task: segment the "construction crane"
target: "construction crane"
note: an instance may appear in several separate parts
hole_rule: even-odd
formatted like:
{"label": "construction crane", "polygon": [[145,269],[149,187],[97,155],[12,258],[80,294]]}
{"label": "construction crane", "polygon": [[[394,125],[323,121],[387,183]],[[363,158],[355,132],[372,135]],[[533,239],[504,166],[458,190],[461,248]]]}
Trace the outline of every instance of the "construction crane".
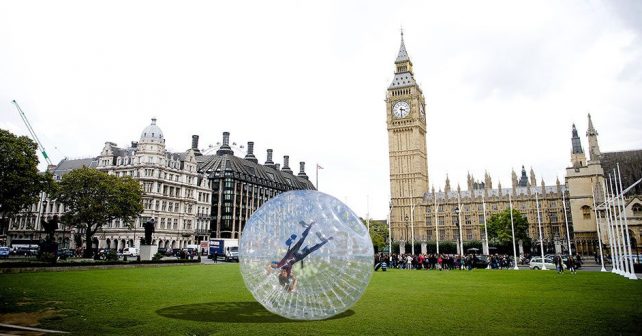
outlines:
{"label": "construction crane", "polygon": [[51,160],[49,158],[43,145],[37,136],[31,125],[28,120],[25,114],[15,100],[12,100],[13,103],[16,107],[20,115],[31,135],[38,145],[42,154],[48,165],[52,165],[53,164]]}

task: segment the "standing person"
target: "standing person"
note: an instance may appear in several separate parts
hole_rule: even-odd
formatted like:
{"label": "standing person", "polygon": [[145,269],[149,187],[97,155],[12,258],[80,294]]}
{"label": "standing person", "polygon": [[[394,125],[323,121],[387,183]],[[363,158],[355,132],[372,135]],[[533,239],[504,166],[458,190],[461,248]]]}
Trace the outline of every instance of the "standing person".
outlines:
{"label": "standing person", "polygon": [[569,255],[567,261],[567,267],[569,271],[573,274],[576,274],[575,267],[575,263],[574,259],[572,255]]}
{"label": "standing person", "polygon": [[559,273],[563,273],[563,262],[561,256],[557,255],[554,258],[554,262],[556,266],[557,272]]}
{"label": "standing person", "polygon": [[407,255],[406,259],[407,267],[408,270],[412,269],[412,265],[413,257],[411,255]]}
{"label": "standing person", "polygon": [[441,255],[439,255],[437,259],[437,268],[440,272],[442,269],[443,263],[443,259]]}

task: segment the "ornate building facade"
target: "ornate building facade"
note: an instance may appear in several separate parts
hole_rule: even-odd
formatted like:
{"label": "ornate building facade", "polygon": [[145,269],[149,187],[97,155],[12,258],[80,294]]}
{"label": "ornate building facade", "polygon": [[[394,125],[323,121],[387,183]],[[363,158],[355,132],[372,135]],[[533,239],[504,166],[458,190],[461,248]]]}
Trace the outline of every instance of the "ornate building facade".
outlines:
{"label": "ornate building facade", "polygon": [[[144,233],[143,223],[153,218],[156,224],[152,242],[160,248],[177,249],[213,238],[239,238],[245,224],[254,211],[272,197],[288,190],[315,189],[305,172],[305,162],[299,162],[299,172],[295,175],[289,165],[289,156],[284,156],[283,166],[272,161],[272,150],[268,148],[266,164],[259,164],[253,153],[254,142],[248,142],[248,154],[243,158],[237,157],[229,144],[229,133],[223,133],[223,143],[214,155],[203,155],[198,148],[199,135],[193,135],[191,148],[183,152],[175,153],[167,151],[163,132],[156,123],[156,118],[142,132],[138,141],[132,141],[129,147],[120,147],[112,142],[106,142],[99,156],[92,158],[72,160],[64,159],[51,170],[55,180],[60,180],[67,172],[83,167],[94,168],[116,176],[130,176],[139,181],[143,190],[143,212],[134,223],[125,223],[119,219],[104,224],[94,237],[93,247],[121,250],[126,247],[139,247]],[[41,219],[50,219],[55,215],[62,216],[65,211],[65,206],[42,192],[39,202],[24,210],[10,221],[7,244],[13,246],[36,246],[42,237]],[[74,248],[81,245],[84,235],[78,235],[78,229],[66,227],[62,223],[56,233],[56,239],[62,246]]]}

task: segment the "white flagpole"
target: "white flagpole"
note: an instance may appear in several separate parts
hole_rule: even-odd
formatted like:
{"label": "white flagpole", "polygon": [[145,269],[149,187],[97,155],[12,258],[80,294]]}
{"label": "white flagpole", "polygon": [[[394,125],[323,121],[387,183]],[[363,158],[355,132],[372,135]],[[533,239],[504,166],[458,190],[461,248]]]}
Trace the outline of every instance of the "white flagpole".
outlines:
{"label": "white flagpole", "polygon": [[[438,220],[438,209],[437,202],[436,193],[434,193],[434,197],[435,219],[435,224],[436,244],[436,251],[438,257],[439,255],[439,239]],[[434,192],[434,187],[433,190]]]}
{"label": "white flagpole", "polygon": [[[596,227],[597,231],[599,248],[600,256],[601,268],[601,272],[606,272],[606,270],[604,266],[603,253],[602,245],[601,234],[599,219],[598,213],[596,207],[595,196],[594,185],[592,184],[593,205],[595,217],[596,219]],[[568,231],[568,227],[567,225],[567,229]]]}
{"label": "white flagpole", "polygon": [[617,251],[615,247],[616,246],[615,235],[614,231],[612,226],[613,226],[611,219],[610,210],[608,203],[608,189],[605,181],[602,182],[604,198],[605,213],[605,217],[607,221],[607,225],[610,251],[612,268],[611,272],[614,273],[619,274],[619,269],[617,261]]}
{"label": "white flagpole", "polygon": [[316,187],[317,191],[319,191],[318,178],[319,169],[319,165],[317,162],[316,167],[316,177],[315,175],[316,181]]}
{"label": "white flagpole", "polygon": [[[489,255],[489,245],[487,228],[486,213],[485,199],[483,194],[482,192],[482,196],[483,216],[484,221],[485,237],[485,244],[484,255]],[[490,268],[490,263],[488,266],[489,270]],[[509,197],[510,199],[510,194]]]}
{"label": "white flagpole", "polygon": [[513,214],[512,201],[510,193],[509,194],[509,200],[510,214],[511,220],[512,238],[513,242],[514,258],[514,270],[519,270],[518,266],[517,265],[517,261],[516,246],[514,228]]}
{"label": "white flagpole", "polygon": [[393,206],[391,201],[390,203],[388,217],[388,230],[389,235],[388,239],[389,247],[389,262],[393,262],[392,261],[391,237],[391,217]]}
{"label": "white flagpole", "polygon": [[536,202],[537,216],[539,233],[540,245],[541,254],[542,262],[542,270],[547,270],[545,263],[544,253],[543,244],[542,228],[541,224],[540,213],[538,197],[538,193],[536,191]]}
{"label": "white flagpole", "polygon": [[460,196],[458,191],[458,222],[459,226],[460,250],[461,266],[462,264],[461,269],[463,269],[464,252],[463,247],[463,236],[462,232],[463,226],[461,222],[461,214],[462,210],[460,200]]}
{"label": "white flagpole", "polygon": [[628,260],[629,268],[630,272],[628,278],[632,280],[636,280],[638,279],[635,273],[633,265],[633,255],[631,250],[630,241],[630,237],[628,229],[628,223],[625,206],[624,199],[624,194],[622,186],[621,176],[619,167],[619,163],[616,163],[617,169],[617,175],[616,180],[619,184],[619,192],[620,190],[619,198],[621,211],[620,212],[620,219],[624,221],[624,225],[623,229],[625,233],[625,250],[626,256],[624,262],[626,263]]}
{"label": "white flagpole", "polygon": [[562,199],[563,203],[564,215],[566,227],[567,238],[568,246],[568,250],[569,256],[572,256],[572,249],[570,237],[570,232],[568,224],[567,212],[565,198],[565,191],[562,191]]}
{"label": "white flagpole", "polygon": [[617,261],[618,267],[617,274],[625,276],[626,270],[623,265],[621,244],[622,244],[621,236],[620,232],[616,213],[614,197],[615,193],[612,182],[612,177],[609,173],[609,183],[608,187],[610,192],[610,198],[609,203],[613,204],[613,209],[609,204],[609,208],[611,211],[612,222],[614,227],[614,231],[617,255]]}
{"label": "white flagpole", "polygon": [[626,250],[624,238],[624,224],[622,224],[622,212],[620,211],[618,194],[617,187],[617,182],[615,174],[615,169],[613,169],[613,179],[610,179],[610,173],[609,176],[609,181],[612,183],[611,190],[613,193],[613,216],[618,224],[620,244],[620,264],[624,273],[623,275],[627,278],[631,276],[632,269],[629,269],[625,259]]}

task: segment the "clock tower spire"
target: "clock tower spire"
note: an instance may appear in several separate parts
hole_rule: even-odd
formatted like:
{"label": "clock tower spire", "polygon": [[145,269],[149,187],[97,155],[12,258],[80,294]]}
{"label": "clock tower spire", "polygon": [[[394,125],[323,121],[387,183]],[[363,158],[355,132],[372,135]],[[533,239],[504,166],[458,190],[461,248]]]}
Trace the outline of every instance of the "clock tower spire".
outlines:
{"label": "clock tower spire", "polygon": [[427,239],[426,234],[425,206],[422,206],[424,193],[428,192],[428,170],[426,136],[426,113],[425,100],[422,90],[416,82],[414,77],[413,66],[405,46],[404,36],[402,30],[400,47],[395,63],[394,77],[387,90],[386,99],[386,116],[389,141],[390,189],[392,210],[391,215],[392,239],[402,242],[421,241]]}

